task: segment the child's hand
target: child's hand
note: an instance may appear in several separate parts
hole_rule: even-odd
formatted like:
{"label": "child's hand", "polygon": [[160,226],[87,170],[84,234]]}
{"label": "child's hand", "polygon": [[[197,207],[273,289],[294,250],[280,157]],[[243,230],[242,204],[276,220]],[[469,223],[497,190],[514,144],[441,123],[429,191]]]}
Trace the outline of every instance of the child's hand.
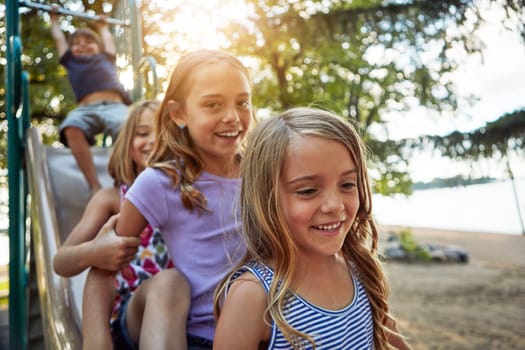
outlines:
{"label": "child's hand", "polygon": [[134,258],[141,240],[137,237],[129,237],[117,236],[114,230],[118,219],[118,215],[114,215],[106,222],[92,242],[92,245],[94,253],[97,257],[97,262],[95,266],[101,269],[112,271],[117,271],[128,265]]}
{"label": "child's hand", "polygon": [[98,18],[94,23],[94,25],[97,31],[99,32],[109,27],[109,25],[106,19],[107,19],[106,15],[102,14],[97,16]]}
{"label": "child's hand", "polygon": [[60,8],[61,7],[57,4],[52,4],[51,7],[51,11],[49,11],[49,15],[52,22],[57,22],[60,16],[58,12],[58,11]]}

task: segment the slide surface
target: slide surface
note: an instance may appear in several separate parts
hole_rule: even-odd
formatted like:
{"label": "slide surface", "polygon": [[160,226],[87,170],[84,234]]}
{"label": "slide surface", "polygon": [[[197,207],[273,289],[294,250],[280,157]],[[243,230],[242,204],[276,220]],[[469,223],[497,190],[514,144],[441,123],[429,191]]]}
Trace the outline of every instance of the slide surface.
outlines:
{"label": "slide surface", "polygon": [[[26,155],[30,196],[31,237],[36,269],[44,337],[47,349],[81,349],[81,317],[82,293],[87,271],[72,278],[65,278],[58,275],[53,271],[52,262],[55,252],[79,220],[90,195],[88,187],[69,149],[46,146],[42,144],[40,135],[36,129],[30,128],[28,132]],[[112,186],[112,180],[106,171],[110,148],[91,148],[101,183],[105,186]]]}

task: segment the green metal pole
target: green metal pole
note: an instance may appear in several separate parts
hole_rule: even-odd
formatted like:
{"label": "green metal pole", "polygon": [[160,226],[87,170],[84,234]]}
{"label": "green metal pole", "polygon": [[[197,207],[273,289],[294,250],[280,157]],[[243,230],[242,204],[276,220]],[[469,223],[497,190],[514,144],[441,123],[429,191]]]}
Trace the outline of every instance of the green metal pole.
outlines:
{"label": "green metal pole", "polygon": [[8,123],[8,151],[8,179],[9,201],[9,236],[10,252],[9,275],[9,341],[11,349],[25,350],[27,346],[27,333],[25,273],[25,242],[22,221],[26,220],[21,216],[23,204],[21,186],[24,180],[21,174],[23,153],[20,137],[19,125],[16,114],[20,105],[21,75],[21,44],[19,36],[19,25],[18,0],[6,1],[6,54],[7,60],[5,84],[6,88],[6,111]]}

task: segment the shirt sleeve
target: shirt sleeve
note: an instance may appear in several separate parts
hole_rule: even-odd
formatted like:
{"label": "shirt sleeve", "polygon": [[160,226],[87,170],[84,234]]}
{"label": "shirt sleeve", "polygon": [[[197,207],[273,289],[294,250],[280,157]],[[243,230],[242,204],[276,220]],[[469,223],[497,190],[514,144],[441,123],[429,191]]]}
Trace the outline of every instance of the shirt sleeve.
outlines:
{"label": "shirt sleeve", "polygon": [[146,168],[137,178],[126,194],[125,198],[129,201],[137,208],[152,227],[156,228],[161,227],[167,222],[168,216],[167,194],[169,190],[169,181],[168,176],[158,169]]}
{"label": "shirt sleeve", "polygon": [[116,63],[116,56],[112,54],[105,52],[103,53],[107,60],[111,62],[114,66]]}
{"label": "shirt sleeve", "polygon": [[59,59],[59,63],[65,67],[67,67],[68,64],[72,57],[71,50],[68,48],[65,52]]}

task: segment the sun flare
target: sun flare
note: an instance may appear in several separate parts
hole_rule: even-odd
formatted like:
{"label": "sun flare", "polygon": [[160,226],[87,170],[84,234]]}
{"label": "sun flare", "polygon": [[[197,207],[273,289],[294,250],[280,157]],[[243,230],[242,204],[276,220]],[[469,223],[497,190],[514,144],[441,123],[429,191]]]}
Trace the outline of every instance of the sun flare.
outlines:
{"label": "sun flare", "polygon": [[203,48],[214,49],[218,49],[223,47],[228,44],[228,39],[222,34],[220,29],[224,28],[233,23],[242,24],[246,23],[248,12],[247,7],[243,0],[200,0],[184,1],[175,4],[160,0],[156,0],[156,7],[163,12],[162,18],[161,33],[157,34],[164,36],[171,36],[176,35],[184,41],[178,43],[178,48],[187,51]]}

